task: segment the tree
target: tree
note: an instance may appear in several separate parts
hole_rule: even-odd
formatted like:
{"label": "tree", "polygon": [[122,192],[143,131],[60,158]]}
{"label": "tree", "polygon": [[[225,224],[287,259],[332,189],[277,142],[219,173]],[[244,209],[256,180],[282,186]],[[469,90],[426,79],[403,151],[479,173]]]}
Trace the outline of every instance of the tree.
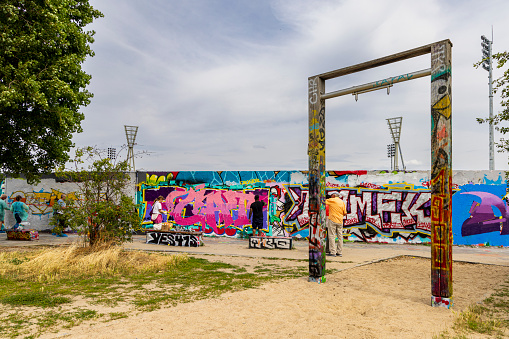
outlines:
{"label": "tree", "polygon": [[[487,123],[491,122],[494,126],[495,129],[504,135],[509,133],[509,127],[501,125],[505,121],[509,121],[509,68],[504,71],[503,75],[493,81],[493,92],[496,93],[500,91],[501,102],[500,103],[503,109],[498,114],[494,114],[492,119],[488,118],[477,118],[478,123]],[[509,59],[509,52],[505,51],[500,53],[493,54],[492,57],[497,69],[503,69]],[[499,143],[496,144],[499,152],[509,152],[509,140],[501,138]],[[481,61],[473,65],[477,68],[481,65],[483,61]],[[506,176],[509,176],[508,172]]]}
{"label": "tree", "polygon": [[79,110],[81,106],[87,106],[94,95],[85,89],[92,77],[82,70],[81,65],[87,57],[95,55],[89,45],[93,42],[94,31],[85,31],[84,27],[103,14],[92,7],[87,0],[1,0],[0,5],[0,127],[2,133],[2,143],[0,143],[0,170],[16,176],[24,175],[29,182],[37,181],[41,174],[51,172],[69,159],[68,153],[72,145],[72,133],[81,132],[81,122],[85,117]]}
{"label": "tree", "polygon": [[[103,157],[104,151],[89,147],[77,149],[75,157],[72,161],[73,170],[61,168],[57,173],[60,178],[69,181],[75,182],[78,187],[76,199],[66,198],[66,208],[62,210],[63,214],[55,213],[50,223],[57,226],[57,218],[63,218],[65,224],[83,235],[87,243],[91,246],[110,242],[121,243],[132,240],[132,233],[141,229],[141,220],[137,212],[135,203],[126,193],[127,188],[132,185],[128,171],[130,168],[127,160],[116,162],[108,158]],[[86,168],[82,168],[87,162],[91,164]],[[56,210],[60,208],[55,204]]]}

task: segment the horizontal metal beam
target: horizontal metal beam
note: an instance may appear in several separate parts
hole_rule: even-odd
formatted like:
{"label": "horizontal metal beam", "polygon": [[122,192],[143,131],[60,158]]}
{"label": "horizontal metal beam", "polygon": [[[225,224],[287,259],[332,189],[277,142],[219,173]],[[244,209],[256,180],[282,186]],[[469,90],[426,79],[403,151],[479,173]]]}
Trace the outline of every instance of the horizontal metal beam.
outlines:
{"label": "horizontal metal beam", "polygon": [[385,88],[392,85],[396,83],[407,81],[431,75],[431,68],[411,73],[404,74],[399,76],[392,77],[377,81],[340,90],[320,95],[320,99],[324,100],[336,97],[354,93],[359,93],[379,89]]}
{"label": "horizontal metal beam", "polygon": [[[358,72],[369,69],[374,68],[396,62],[431,53],[431,46],[438,43],[443,42],[441,41],[437,42],[394,54],[373,60],[339,69],[320,74],[310,78],[318,76],[324,80],[326,80],[349,74]],[[452,45],[452,43],[447,39],[442,41],[447,41]]]}

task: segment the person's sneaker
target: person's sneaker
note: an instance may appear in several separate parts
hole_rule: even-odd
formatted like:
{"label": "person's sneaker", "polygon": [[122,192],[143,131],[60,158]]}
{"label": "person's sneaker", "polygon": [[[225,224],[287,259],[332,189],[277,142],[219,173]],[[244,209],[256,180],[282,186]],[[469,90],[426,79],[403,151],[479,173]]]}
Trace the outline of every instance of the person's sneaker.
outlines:
{"label": "person's sneaker", "polygon": [[327,254],[327,256],[336,257],[336,254]]}
{"label": "person's sneaker", "polygon": [[337,254],[337,256],[342,257],[342,254]]}

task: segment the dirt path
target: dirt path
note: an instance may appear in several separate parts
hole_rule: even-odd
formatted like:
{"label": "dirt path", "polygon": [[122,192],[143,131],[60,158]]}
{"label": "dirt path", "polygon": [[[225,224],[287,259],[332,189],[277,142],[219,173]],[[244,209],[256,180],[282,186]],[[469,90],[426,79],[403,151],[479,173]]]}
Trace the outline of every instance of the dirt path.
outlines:
{"label": "dirt path", "polygon": [[[44,335],[40,338],[68,337],[77,338],[144,338],[193,337],[222,338],[226,337],[241,338],[284,338],[429,338],[452,325],[454,313],[465,309],[469,304],[478,302],[490,295],[494,288],[504,282],[509,273],[509,267],[490,265],[454,263],[454,311],[430,307],[430,260],[425,258],[402,257],[382,262],[347,269],[327,276],[327,282],[323,284],[310,283],[304,278],[266,284],[259,288],[226,294],[219,298],[179,305],[104,323],[85,323],[77,327],[54,334]],[[210,256],[194,255],[213,260],[218,260],[249,268],[269,259],[222,256]],[[287,265],[306,266],[307,262],[287,260]]]}

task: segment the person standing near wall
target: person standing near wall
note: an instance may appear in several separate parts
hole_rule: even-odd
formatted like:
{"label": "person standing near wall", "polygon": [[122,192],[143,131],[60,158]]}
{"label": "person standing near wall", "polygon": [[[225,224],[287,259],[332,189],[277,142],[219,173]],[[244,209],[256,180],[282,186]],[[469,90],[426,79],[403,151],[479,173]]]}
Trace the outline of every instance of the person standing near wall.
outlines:
{"label": "person standing near wall", "polygon": [[[343,243],[343,220],[347,213],[345,204],[339,197],[339,193],[332,193],[332,197],[326,200],[326,204],[329,208],[329,216],[327,219],[328,241],[329,241],[330,256],[338,256],[342,257]],[[337,246],[335,242],[336,236],[338,237],[338,241]]]}
{"label": "person standing near wall", "polygon": [[13,213],[14,217],[15,217],[16,223],[13,227],[15,230],[19,228],[20,224],[22,221],[26,221],[28,218],[28,213],[29,209],[27,205],[21,201],[22,197],[19,195],[17,195],[13,204],[12,202],[11,208],[10,208]]}
{"label": "person standing near wall", "polygon": [[156,230],[161,230],[162,226],[162,221],[163,221],[162,217],[162,213],[167,213],[167,211],[163,210],[162,205],[163,200],[164,202],[164,198],[163,196],[159,196],[154,202],[152,209],[151,219],[153,222],[153,229]]}
{"label": "person standing near wall", "polygon": [[66,194],[61,194],[60,198],[57,202],[57,206],[56,210],[54,207],[54,215],[56,214],[57,218],[56,223],[56,227],[53,229],[52,234],[57,236],[60,237],[67,237],[67,235],[63,233],[64,228],[66,227],[64,219],[64,214],[63,210],[66,209],[67,205],[65,201],[66,197]]}
{"label": "person standing near wall", "polygon": [[249,218],[250,220],[252,216],[252,218],[253,237],[257,235],[260,236],[262,235],[263,222],[263,208],[266,204],[264,202],[259,200],[259,195],[255,195],[255,202],[253,202],[250,206]]}
{"label": "person standing near wall", "polygon": [[5,210],[8,210],[8,207],[6,201],[7,196],[6,194],[2,194],[0,197],[0,233],[5,233],[4,221],[5,217]]}

